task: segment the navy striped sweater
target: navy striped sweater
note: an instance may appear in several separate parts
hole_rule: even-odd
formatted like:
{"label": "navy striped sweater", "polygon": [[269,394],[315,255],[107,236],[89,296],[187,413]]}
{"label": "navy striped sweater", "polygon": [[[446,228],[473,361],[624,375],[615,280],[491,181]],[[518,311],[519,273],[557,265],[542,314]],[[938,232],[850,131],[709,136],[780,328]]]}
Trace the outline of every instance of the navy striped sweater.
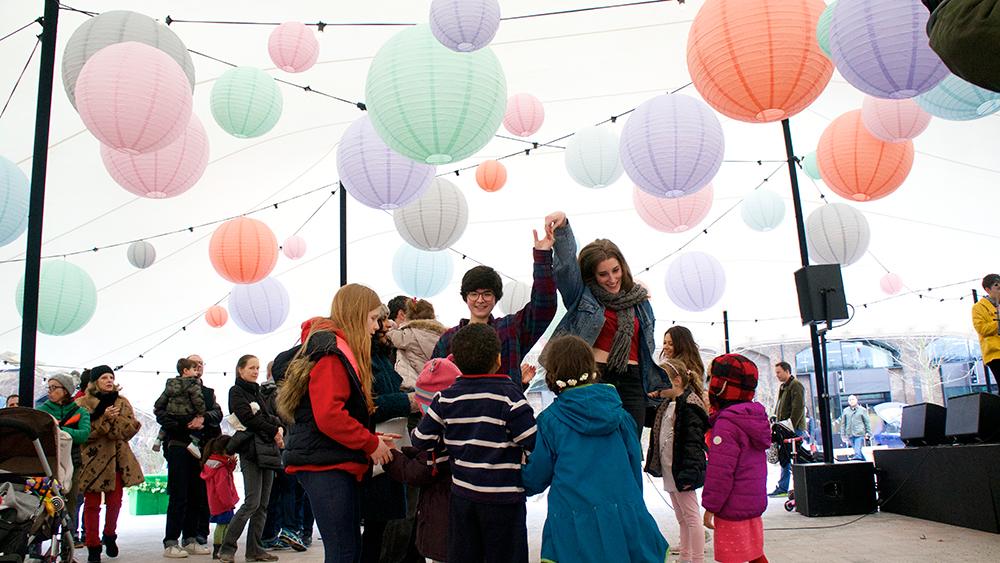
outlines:
{"label": "navy striped sweater", "polygon": [[534,449],[536,428],[532,409],[526,400],[519,385],[514,383],[505,373],[490,375],[460,376],[452,386],[440,392],[433,400],[425,415],[412,433],[412,445],[418,449],[431,450],[443,443],[449,453],[452,472],[452,493],[475,502],[498,504],[511,504],[526,501],[521,478],[521,468],[525,453]]}

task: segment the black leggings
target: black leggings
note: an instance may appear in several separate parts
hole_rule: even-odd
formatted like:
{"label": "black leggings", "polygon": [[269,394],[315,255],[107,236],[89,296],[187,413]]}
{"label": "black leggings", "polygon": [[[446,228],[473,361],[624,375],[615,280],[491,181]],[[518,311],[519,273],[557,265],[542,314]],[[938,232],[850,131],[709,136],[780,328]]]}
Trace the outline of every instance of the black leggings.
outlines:
{"label": "black leggings", "polygon": [[625,372],[611,372],[605,363],[597,363],[602,383],[612,384],[618,392],[625,410],[635,421],[637,433],[637,437],[641,440],[646,404],[646,398],[643,388],[639,365],[629,364]]}

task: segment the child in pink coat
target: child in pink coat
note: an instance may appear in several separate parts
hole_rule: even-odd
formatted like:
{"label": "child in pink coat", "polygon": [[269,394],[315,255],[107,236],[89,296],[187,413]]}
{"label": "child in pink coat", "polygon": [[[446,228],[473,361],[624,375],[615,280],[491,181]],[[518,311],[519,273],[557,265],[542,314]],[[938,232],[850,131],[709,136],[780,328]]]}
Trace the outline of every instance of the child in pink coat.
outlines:
{"label": "child in pink coat", "polygon": [[713,360],[710,370],[709,398],[713,413],[709,420],[712,430],[702,504],[705,509],[704,523],[707,528],[714,529],[714,560],[724,563],[767,563],[763,547],[763,526],[761,516],[767,507],[766,484],[766,453],[771,441],[770,426],[764,407],[753,401],[758,380],[758,371],[754,363],[742,355],[726,354]]}
{"label": "child in pink coat", "polygon": [[213,559],[218,559],[218,553],[230,523],[234,515],[235,506],[239,500],[239,496],[235,486],[233,474],[236,467],[236,457],[227,453],[226,449],[230,439],[229,435],[222,435],[211,440],[206,444],[202,453],[202,471],[200,476],[206,483],[210,517],[209,522],[216,523],[213,538]]}

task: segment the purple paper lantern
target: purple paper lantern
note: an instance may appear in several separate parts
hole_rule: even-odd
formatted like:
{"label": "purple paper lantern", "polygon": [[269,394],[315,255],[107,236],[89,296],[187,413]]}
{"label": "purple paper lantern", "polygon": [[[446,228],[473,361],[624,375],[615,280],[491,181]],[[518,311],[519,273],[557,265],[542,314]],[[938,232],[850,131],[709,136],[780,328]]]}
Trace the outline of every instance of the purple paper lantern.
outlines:
{"label": "purple paper lantern", "polygon": [[429,23],[434,37],[445,47],[458,52],[469,52],[483,48],[491,42],[499,27],[501,18],[499,0],[433,0],[430,9]]}
{"label": "purple paper lantern", "polygon": [[268,334],[278,329],[288,317],[290,305],[288,292],[280,282],[273,278],[266,278],[261,281],[253,284],[239,284],[234,286],[229,297],[229,311],[232,319],[240,329],[253,334]]}
{"label": "purple paper lantern", "polygon": [[665,283],[667,293],[672,302],[684,310],[696,312],[705,310],[715,305],[721,298],[725,290],[726,280],[724,269],[720,262],[711,255],[701,252],[688,252],[680,255],[671,263],[666,274]]}
{"label": "purple paper lantern", "polygon": [[356,120],[347,130],[341,140],[337,154],[337,167],[341,182],[350,194],[361,203],[371,208],[389,210],[403,207],[419,198],[431,184],[436,171],[434,166],[417,162],[393,151],[379,136],[367,115]]}
{"label": "purple paper lantern", "polygon": [[933,88],[948,75],[948,69],[930,47],[926,29],[930,12],[917,0],[839,0],[834,10],[830,33],[830,46],[833,60],[838,70],[848,82],[863,92],[880,98],[901,99],[911,98]]}
{"label": "purple paper lantern", "polygon": [[630,116],[622,132],[620,144],[620,158],[627,174],[641,189],[655,196],[673,198],[697,192],[709,183],[721,167],[725,150],[722,127],[714,112],[703,102],[692,97],[680,94],[667,94],[658,96],[641,104]]}

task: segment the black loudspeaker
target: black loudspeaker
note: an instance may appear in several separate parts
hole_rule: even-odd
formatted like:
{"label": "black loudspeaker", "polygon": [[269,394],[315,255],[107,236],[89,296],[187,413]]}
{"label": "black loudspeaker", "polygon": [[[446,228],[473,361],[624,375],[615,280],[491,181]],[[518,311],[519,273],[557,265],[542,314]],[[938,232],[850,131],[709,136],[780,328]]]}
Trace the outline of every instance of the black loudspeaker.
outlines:
{"label": "black loudspeaker", "polygon": [[931,403],[922,403],[903,407],[900,437],[907,446],[923,446],[943,444],[945,440],[945,433],[946,409],[939,405]]}
{"label": "black loudspeaker", "polygon": [[853,462],[830,464],[821,463],[803,464],[793,464],[792,469],[793,473],[796,509],[800,513],[808,517],[825,516],[856,515],[867,514],[875,511],[877,507],[874,465],[870,462]]}
{"label": "black loudspeaker", "polygon": [[975,393],[949,398],[945,428],[945,434],[959,442],[965,443],[982,442],[1000,442],[1000,396],[984,393]]}
{"label": "black loudspeaker", "polygon": [[803,267],[794,273],[798,297],[799,307],[803,325],[849,318],[846,297],[839,263]]}

